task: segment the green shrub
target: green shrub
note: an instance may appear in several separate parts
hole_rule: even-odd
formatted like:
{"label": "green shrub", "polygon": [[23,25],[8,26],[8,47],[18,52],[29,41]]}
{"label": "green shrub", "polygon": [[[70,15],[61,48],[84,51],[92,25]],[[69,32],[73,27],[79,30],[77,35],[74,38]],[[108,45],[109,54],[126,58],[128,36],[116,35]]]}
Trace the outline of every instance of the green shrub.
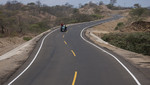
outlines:
{"label": "green shrub", "polygon": [[118,30],[124,27],[125,26],[123,22],[119,22],[115,28],[115,30]]}
{"label": "green shrub", "polygon": [[23,37],[23,40],[28,41],[32,39],[32,37]]}
{"label": "green shrub", "polygon": [[0,38],[5,37],[3,36],[5,35],[0,33]]}
{"label": "green shrub", "polygon": [[94,17],[92,18],[99,19],[103,18],[104,17],[98,14],[94,14],[90,16]]}
{"label": "green shrub", "polygon": [[111,44],[121,48],[135,52],[144,54],[145,55],[150,55],[150,39],[149,35],[150,37],[150,32],[136,32],[134,33],[125,33],[111,34],[113,33],[109,34],[105,34],[102,38],[104,40],[110,43]]}
{"label": "green shrub", "polygon": [[39,22],[35,24],[31,24],[29,28],[30,28],[30,32],[35,32],[40,33],[46,31],[48,28],[49,30],[49,27],[47,23],[45,22],[46,23],[42,22]]}

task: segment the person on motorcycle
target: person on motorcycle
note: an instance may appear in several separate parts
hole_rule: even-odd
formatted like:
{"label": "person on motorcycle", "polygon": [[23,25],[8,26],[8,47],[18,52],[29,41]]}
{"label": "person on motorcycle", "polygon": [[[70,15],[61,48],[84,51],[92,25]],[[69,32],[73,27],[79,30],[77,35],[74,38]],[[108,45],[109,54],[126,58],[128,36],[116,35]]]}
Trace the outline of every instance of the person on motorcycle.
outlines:
{"label": "person on motorcycle", "polygon": [[62,22],[61,27],[64,25]]}
{"label": "person on motorcycle", "polygon": [[67,30],[67,29],[66,25],[62,24],[61,25],[61,32],[66,32]]}

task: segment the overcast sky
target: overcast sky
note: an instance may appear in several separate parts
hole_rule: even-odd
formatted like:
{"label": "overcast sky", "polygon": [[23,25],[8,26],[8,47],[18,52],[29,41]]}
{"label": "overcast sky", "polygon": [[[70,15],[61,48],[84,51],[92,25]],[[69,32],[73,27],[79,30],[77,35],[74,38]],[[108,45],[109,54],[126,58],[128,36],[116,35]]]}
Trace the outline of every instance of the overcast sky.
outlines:
{"label": "overcast sky", "polygon": [[[39,0],[42,4],[44,4],[52,6],[57,5],[61,5],[67,3],[67,2],[71,4],[76,6],[77,8],[78,4],[82,3],[80,4],[84,4],[90,1],[97,3],[97,2],[102,1],[106,4],[109,4],[110,0]],[[123,6],[127,6],[125,7],[130,6],[131,7],[132,6],[136,3],[139,3],[141,6],[146,7],[150,6],[150,0],[117,0],[117,3],[114,5],[119,6],[117,5]],[[34,2],[39,1],[37,0],[16,0],[25,4],[30,2]],[[13,1],[11,0],[0,0],[0,4],[3,4],[7,2],[8,1]]]}

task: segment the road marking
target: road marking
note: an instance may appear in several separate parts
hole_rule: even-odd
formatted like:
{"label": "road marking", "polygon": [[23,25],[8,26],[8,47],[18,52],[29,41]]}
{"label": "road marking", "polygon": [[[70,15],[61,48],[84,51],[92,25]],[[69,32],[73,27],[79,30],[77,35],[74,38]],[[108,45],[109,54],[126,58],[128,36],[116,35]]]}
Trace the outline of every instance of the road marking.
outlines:
{"label": "road marking", "polygon": [[24,73],[25,73],[25,70],[26,72],[33,63],[37,57],[42,47],[44,42],[47,37],[48,36],[52,33],[56,31],[57,30],[59,29],[56,29],[54,30],[49,33],[43,38],[40,46],[35,56],[28,66],[15,78],[9,83],[7,84],[10,85],[15,81]]}
{"label": "road marking", "polygon": [[75,85],[76,80],[77,76],[77,71],[75,71],[74,78],[72,84],[73,85]]}
{"label": "road marking", "polygon": [[67,42],[65,41],[64,42],[67,46]]}
{"label": "road marking", "polygon": [[72,52],[75,57],[76,55],[72,49],[71,52]]}
{"label": "road marking", "polygon": [[110,53],[98,46],[91,42],[87,40],[83,37],[83,32],[84,30],[96,25],[97,25],[99,24],[95,24],[84,28],[83,29],[80,33],[80,36],[83,40],[92,45],[104,52],[111,56],[124,68],[131,76],[135,81],[137,84],[137,85],[141,85],[141,83],[139,81],[127,67],[120,61],[117,57]]}
{"label": "road marking", "polygon": [[64,34],[63,37],[64,39]]}

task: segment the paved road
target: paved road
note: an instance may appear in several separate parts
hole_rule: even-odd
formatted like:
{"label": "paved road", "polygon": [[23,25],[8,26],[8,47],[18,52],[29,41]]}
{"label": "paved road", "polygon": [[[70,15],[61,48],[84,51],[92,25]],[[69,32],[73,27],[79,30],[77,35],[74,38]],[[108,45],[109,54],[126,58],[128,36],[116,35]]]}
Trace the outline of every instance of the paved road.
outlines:
{"label": "paved road", "polygon": [[[120,58],[121,62],[123,62],[128,69],[125,69],[118,61],[112,57],[110,54],[108,54],[107,53],[86,42],[85,40],[82,39],[80,35],[81,32],[83,30],[83,28],[101,23],[107,22],[112,20],[120,18],[120,16],[114,16],[113,18],[102,20],[101,21],[87,22],[87,23],[82,23],[82,24],[73,25],[68,27],[68,32],[60,32],[60,30],[56,30],[45,37],[44,37],[38,43],[27,62],[25,63],[26,64],[19,69],[17,73],[13,75],[6,84],[9,84],[9,85],[140,85],[141,81],[138,81],[137,77],[139,80],[142,80],[138,72],[134,67],[130,66],[127,62]],[[112,53],[113,55],[117,56],[117,55]],[[132,71],[131,74],[129,74],[130,71]],[[84,34],[82,35],[85,39]],[[127,70],[130,69],[129,73]],[[30,64],[30,62],[33,62],[33,63]],[[41,43],[44,43],[41,45]],[[29,68],[27,67],[29,65]],[[132,73],[135,73],[132,75]],[[34,60],[34,62],[32,60]]]}

